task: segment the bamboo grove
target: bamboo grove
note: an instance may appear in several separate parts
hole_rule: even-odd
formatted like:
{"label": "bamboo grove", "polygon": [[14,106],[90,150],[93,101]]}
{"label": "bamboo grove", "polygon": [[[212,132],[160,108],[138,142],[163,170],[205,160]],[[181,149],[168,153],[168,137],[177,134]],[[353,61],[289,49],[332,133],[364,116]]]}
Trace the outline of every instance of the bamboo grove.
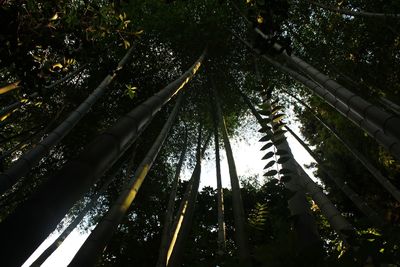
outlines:
{"label": "bamboo grove", "polygon": [[[394,266],[400,265],[400,106],[400,24],[400,4],[396,1],[355,0],[351,1],[268,0],[228,1],[157,1],[34,1],[0,1],[0,21],[5,27],[0,32],[0,235],[2,239],[1,266],[22,266],[51,233],[58,235],[27,265],[39,267],[58,252],[72,232],[83,231],[88,235],[66,266]],[[261,137],[256,145],[263,153],[264,177],[239,176],[235,145],[243,134]],[[295,155],[294,141],[313,159],[314,176],[310,175]],[[216,188],[201,186],[205,175],[211,175],[203,166],[210,161],[214,167]],[[230,189],[224,187],[229,179]]]}

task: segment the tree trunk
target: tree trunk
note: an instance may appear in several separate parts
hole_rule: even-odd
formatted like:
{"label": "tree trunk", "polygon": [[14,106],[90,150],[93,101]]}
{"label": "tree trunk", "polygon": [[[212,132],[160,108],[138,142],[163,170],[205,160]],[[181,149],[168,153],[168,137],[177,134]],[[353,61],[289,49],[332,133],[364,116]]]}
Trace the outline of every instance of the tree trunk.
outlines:
{"label": "tree trunk", "polygon": [[201,161],[210,139],[211,135],[209,135],[205,142],[202,150],[200,152],[201,146],[201,135],[199,130],[198,146],[197,150],[196,163],[193,173],[183,198],[173,226],[173,233],[170,238],[170,242],[168,251],[167,255],[166,266],[171,267],[177,267],[181,265],[182,256],[184,252],[185,247],[185,243],[189,236],[192,224],[193,218],[200,180],[201,172]]}
{"label": "tree trunk", "polygon": [[178,93],[196,72],[200,66],[206,52],[204,52],[192,67],[176,80],[121,118],[111,127],[90,143],[76,159],[69,161],[61,170],[50,176],[37,192],[26,202],[18,207],[15,211],[0,224],[0,236],[8,240],[8,245],[0,251],[4,266],[15,266],[22,263],[47,236],[65,215],[71,207],[124,152],[135,140],[140,132],[152,118],[171,97]]}
{"label": "tree trunk", "polygon": [[[69,235],[79,224],[88,212],[94,207],[98,204],[97,200],[107,189],[108,187],[113,181],[115,177],[118,173],[123,164],[119,164],[116,168],[114,172],[110,175],[101,187],[90,199],[89,203],[87,203],[85,207],[81,210],[74,220],[69,224],[52,244],[45,249],[42,253],[31,265],[31,267],[38,267],[42,265],[51,255],[64,241]],[[125,179],[127,181],[132,171],[133,167],[134,160],[136,152],[136,149],[133,149],[133,152],[127,165]]]}
{"label": "tree trunk", "polygon": [[398,142],[400,142],[400,117],[389,113],[372,104],[345,88],[301,59],[294,55],[290,56],[282,54],[289,63],[293,63],[295,67],[311,76],[313,80],[320,84],[330,92],[336,98],[335,102],[340,101],[348,107],[347,113],[353,112],[366,121],[377,126],[383,133],[393,137]]}
{"label": "tree trunk", "polygon": [[235,163],[227,131],[224,117],[223,117],[221,105],[214,83],[212,83],[216,109],[216,113],[218,120],[218,124],[222,133],[223,140],[228,163],[231,184],[232,192],[232,203],[234,218],[235,234],[236,244],[238,248],[239,256],[240,261],[243,266],[250,266],[250,259],[247,233],[246,235],[245,222],[246,222],[240,188],[239,180],[237,175]]}
{"label": "tree trunk", "polygon": [[375,210],[372,209],[355,191],[338,177],[334,176],[324,165],[320,157],[316,155],[304,141],[287,126],[284,128],[291,133],[291,134],[303,147],[314,159],[322,170],[327,176],[331,180],[335,183],[338,187],[354,204],[370,221],[374,226],[382,227],[385,223],[384,222]]}
{"label": "tree trunk", "polygon": [[170,239],[173,219],[174,207],[177,190],[179,182],[179,177],[181,172],[181,168],[184,160],[187,148],[187,137],[188,139],[187,129],[186,129],[182,151],[176,169],[175,174],[169,199],[165,216],[163,229],[158,259],[156,267],[165,267],[166,265],[167,252],[169,239]]}
{"label": "tree trunk", "polygon": [[20,179],[27,174],[34,167],[39,163],[42,158],[48,154],[50,150],[62,140],[76,125],[97,101],[106,91],[107,87],[113,80],[116,77],[117,73],[124,65],[128,60],[133,51],[133,47],[127,51],[127,52],[113,72],[105,77],[105,78],[91,94],[80,104],[78,108],[69,115],[67,119],[66,119],[33,148],[29,151],[28,151],[10,166],[4,173],[0,174],[0,195],[4,193],[8,190]]}
{"label": "tree trunk", "polygon": [[132,177],[131,180],[126,183],[116,202],[111,207],[86,240],[69,265],[70,266],[94,266],[101,253],[113,235],[116,229],[131,205],[145,178],[152,166],[164,142],[165,141],[177,115],[183,99],[183,95],[181,94],[178,99],[176,104],[167,121],[148,152],[142,161]]}
{"label": "tree trunk", "polygon": [[219,142],[218,125],[217,118],[214,118],[214,129],[215,139],[214,137],[215,145],[215,153],[216,167],[217,189],[217,198],[218,220],[218,246],[217,255],[221,256],[224,254],[226,245],[226,236],[224,218],[224,203],[222,183],[221,175],[220,162]]}
{"label": "tree trunk", "polygon": [[386,19],[387,18],[400,18],[400,14],[391,14],[379,13],[360,11],[355,11],[348,9],[343,8],[335,7],[318,2],[310,0],[308,0],[308,2],[314,5],[324,9],[327,10],[341,14],[353,16],[358,16],[376,18]]}
{"label": "tree trunk", "polygon": [[[261,56],[274,66],[283,71],[287,73],[294,79],[305,85],[308,88],[334,108],[340,113],[351,121],[356,125],[365,131],[373,138],[389,151],[400,162],[400,143],[394,138],[385,134],[379,127],[367,121],[361,116],[358,115],[353,112],[350,112],[349,108],[342,102],[337,100],[330,92],[323,88],[317,83],[305,77],[292,69],[287,67],[271,58],[265,55]],[[239,40],[251,49],[256,52],[257,52],[250,44],[237,35],[235,35]]]}
{"label": "tree trunk", "polygon": [[334,128],[326,123],[325,123],[323,119],[318,115],[303,101],[298,98],[289,92],[285,92],[289,95],[294,98],[308,110],[309,110],[314,117],[329,131],[335,136],[337,140],[343,144],[346,148],[373,176],[399,203],[400,201],[400,191],[384,176],[382,174],[363,154],[350,143],[340,136]]}

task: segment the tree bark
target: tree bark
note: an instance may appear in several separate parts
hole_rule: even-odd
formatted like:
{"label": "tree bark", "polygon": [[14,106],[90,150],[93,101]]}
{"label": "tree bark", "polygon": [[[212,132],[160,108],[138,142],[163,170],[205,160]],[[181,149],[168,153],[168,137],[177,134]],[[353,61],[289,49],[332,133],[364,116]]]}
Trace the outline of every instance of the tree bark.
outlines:
{"label": "tree bark", "polygon": [[357,17],[358,16],[374,18],[379,18],[383,19],[390,18],[400,18],[400,14],[395,14],[391,13],[387,14],[383,13],[368,12],[364,11],[354,11],[349,9],[343,8],[335,7],[318,2],[310,0],[308,0],[308,2],[323,9],[327,10],[341,14],[353,16]]}
{"label": "tree bark", "polygon": [[65,215],[71,207],[124,152],[137,138],[138,134],[161,108],[166,103],[188,83],[200,66],[206,54],[206,50],[190,69],[163,89],[121,118],[111,127],[90,143],[75,160],[71,160],[56,173],[50,176],[37,192],[25,203],[20,206],[0,224],[0,236],[8,240],[8,246],[0,251],[4,266],[15,266],[21,264],[48,235]]}
{"label": "tree bark", "polygon": [[50,150],[62,140],[76,125],[105,92],[109,84],[113,81],[116,76],[118,71],[123,68],[123,67],[130,57],[133,51],[133,46],[119,62],[115,70],[111,74],[107,75],[103,81],[98,86],[79,106],[79,107],[75,110],[57,127],[32,149],[24,154],[7,169],[4,173],[0,174],[0,195],[4,193],[8,190],[20,179],[27,174],[34,167],[39,163],[42,158],[48,154]]}
{"label": "tree bark", "polygon": [[124,186],[122,191],[116,202],[111,207],[92,232],[79,250],[69,265],[70,266],[94,266],[98,258],[109,240],[113,235],[116,229],[134,200],[143,182],[154,162],[165,141],[179,111],[182,102],[183,96],[181,93],[176,104],[167,121],[148,152],[142,161],[132,177]]}
{"label": "tree bark", "polygon": [[188,139],[187,129],[186,129],[182,151],[176,169],[175,174],[169,199],[165,216],[163,229],[160,247],[158,259],[156,267],[165,267],[166,263],[168,244],[171,234],[171,230],[173,219],[174,207],[177,190],[179,182],[180,172],[181,174],[181,169],[185,156],[187,148],[187,137]]}
{"label": "tree bark", "polygon": [[232,192],[232,202],[234,218],[235,234],[236,244],[238,248],[239,256],[240,261],[242,266],[250,266],[250,257],[248,243],[248,238],[246,233],[245,224],[246,221],[244,211],[242,198],[241,196],[239,180],[237,175],[235,163],[229,139],[224,118],[222,112],[221,104],[214,84],[212,81],[212,85],[214,96],[216,109],[218,121],[218,125],[222,133],[223,140],[228,163]]}

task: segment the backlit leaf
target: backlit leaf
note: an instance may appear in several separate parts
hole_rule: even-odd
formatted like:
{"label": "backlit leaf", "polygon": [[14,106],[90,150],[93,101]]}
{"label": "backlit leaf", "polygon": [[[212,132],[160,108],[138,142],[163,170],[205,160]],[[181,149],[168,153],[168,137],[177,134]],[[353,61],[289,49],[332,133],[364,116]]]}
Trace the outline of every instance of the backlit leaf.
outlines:
{"label": "backlit leaf", "polygon": [[266,176],[273,176],[277,174],[278,172],[275,170],[271,170],[267,172],[263,175]]}
{"label": "backlit leaf", "polygon": [[20,82],[21,81],[17,81],[17,82],[12,83],[0,88],[0,94],[3,94],[18,88],[20,87],[18,86]]}
{"label": "backlit leaf", "polygon": [[269,153],[265,154],[263,158],[262,157],[263,160],[268,159],[274,156],[274,152],[267,152]]}
{"label": "backlit leaf", "polygon": [[267,169],[273,166],[276,162],[277,161],[273,160],[269,162],[265,165],[264,169]]}

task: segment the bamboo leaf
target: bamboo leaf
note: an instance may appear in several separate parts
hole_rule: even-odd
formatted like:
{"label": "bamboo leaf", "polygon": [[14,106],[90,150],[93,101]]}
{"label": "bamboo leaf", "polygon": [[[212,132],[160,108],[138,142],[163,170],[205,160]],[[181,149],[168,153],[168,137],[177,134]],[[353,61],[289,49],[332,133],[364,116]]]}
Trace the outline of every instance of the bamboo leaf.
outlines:
{"label": "bamboo leaf", "polygon": [[274,114],[278,112],[284,108],[283,106],[278,105],[276,106],[272,109],[271,113]]}
{"label": "bamboo leaf", "polygon": [[263,158],[262,157],[263,160],[268,159],[274,156],[274,152],[267,152],[269,153],[265,154]]}
{"label": "bamboo leaf", "polygon": [[271,142],[269,142],[263,146],[260,150],[265,150],[271,147],[272,145],[273,147],[273,143]]}
{"label": "bamboo leaf", "polygon": [[285,123],[281,121],[282,122],[277,123],[273,125],[273,130],[277,130],[281,128],[287,124]]}
{"label": "bamboo leaf", "polygon": [[257,111],[260,115],[267,116],[271,113],[270,112],[265,110],[261,110],[263,109]]}
{"label": "bamboo leaf", "polygon": [[276,162],[277,161],[273,160],[269,162],[265,165],[264,169],[267,169],[273,166]]}
{"label": "bamboo leaf", "polygon": [[267,135],[266,135],[260,139],[259,142],[265,142],[271,140],[271,136]]}
{"label": "bamboo leaf", "polygon": [[275,146],[277,146],[282,143],[282,142],[286,140],[287,139],[283,136],[284,137],[277,139],[271,141],[273,142]]}
{"label": "bamboo leaf", "polygon": [[287,132],[284,130],[278,130],[274,132],[274,136],[275,138],[279,138],[283,136],[284,132],[285,133]]}
{"label": "bamboo leaf", "polygon": [[281,181],[285,183],[289,182],[291,180],[291,176],[283,176],[282,178],[281,176]]}
{"label": "bamboo leaf", "polygon": [[277,174],[278,172],[275,170],[271,170],[267,172],[263,175],[266,176],[273,176]]}
{"label": "bamboo leaf", "polygon": [[271,127],[266,125],[267,126],[263,126],[259,131],[260,133],[264,133],[270,131],[271,131]]}

